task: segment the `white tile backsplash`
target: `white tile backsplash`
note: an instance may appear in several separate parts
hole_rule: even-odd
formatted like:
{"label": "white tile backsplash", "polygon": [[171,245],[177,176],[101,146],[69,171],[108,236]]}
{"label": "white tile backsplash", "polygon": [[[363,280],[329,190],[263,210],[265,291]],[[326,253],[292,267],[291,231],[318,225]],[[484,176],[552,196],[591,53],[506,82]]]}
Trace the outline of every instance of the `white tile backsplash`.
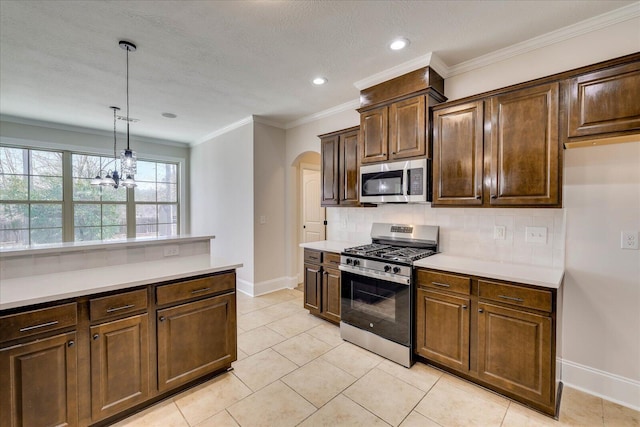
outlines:
{"label": "white tile backsplash", "polygon": [[[387,204],[372,208],[327,208],[327,240],[351,241],[356,243],[370,241],[370,231],[372,222],[400,223],[436,225],[440,226],[440,251],[451,255],[464,256],[479,259],[551,267],[564,267],[565,227],[565,213],[563,209],[527,208],[523,209],[507,208],[502,209],[484,208],[433,208],[429,205],[415,204],[401,205]],[[525,230],[527,226],[546,227],[548,237],[546,244],[534,244],[525,242]],[[502,240],[493,240],[493,225],[505,226],[506,238]]]}

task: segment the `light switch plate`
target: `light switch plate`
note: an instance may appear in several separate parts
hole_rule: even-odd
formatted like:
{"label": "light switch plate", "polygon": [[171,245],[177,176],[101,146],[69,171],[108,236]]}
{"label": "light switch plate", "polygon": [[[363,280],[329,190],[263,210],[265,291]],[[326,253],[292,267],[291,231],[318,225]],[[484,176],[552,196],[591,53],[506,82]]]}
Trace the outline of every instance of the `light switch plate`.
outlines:
{"label": "light switch plate", "polygon": [[524,240],[528,243],[535,243],[546,244],[547,240],[547,227],[526,227],[525,230],[526,235]]}
{"label": "light switch plate", "polygon": [[634,231],[621,231],[621,249],[627,249],[638,250],[638,232]]}
{"label": "light switch plate", "polygon": [[496,225],[495,227],[494,225],[494,240],[505,240],[506,238],[506,226],[500,226]]}

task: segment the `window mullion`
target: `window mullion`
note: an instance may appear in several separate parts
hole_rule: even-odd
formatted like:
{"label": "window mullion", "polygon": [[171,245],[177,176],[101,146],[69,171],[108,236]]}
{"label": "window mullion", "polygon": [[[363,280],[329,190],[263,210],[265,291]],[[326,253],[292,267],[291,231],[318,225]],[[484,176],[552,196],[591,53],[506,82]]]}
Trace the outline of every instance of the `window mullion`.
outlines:
{"label": "window mullion", "polygon": [[72,155],[70,151],[63,151],[62,162],[63,160],[63,206],[62,210],[63,214],[63,242],[74,242],[74,218],[73,195],[73,180]]}
{"label": "window mullion", "polygon": [[136,238],[136,215],[135,192],[135,188],[127,188],[126,216],[127,220],[127,238]]}

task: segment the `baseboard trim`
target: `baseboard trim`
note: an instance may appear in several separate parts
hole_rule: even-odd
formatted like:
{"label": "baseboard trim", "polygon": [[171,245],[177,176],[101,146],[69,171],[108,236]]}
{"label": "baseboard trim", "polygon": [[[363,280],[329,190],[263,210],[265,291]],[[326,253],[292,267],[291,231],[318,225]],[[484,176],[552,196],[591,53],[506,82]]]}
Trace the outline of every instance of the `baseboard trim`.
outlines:
{"label": "baseboard trim", "polygon": [[236,286],[237,290],[253,297],[263,295],[283,289],[294,289],[298,283],[297,276],[284,276],[266,281],[255,283],[240,279],[237,279],[237,283]]}
{"label": "baseboard trim", "polygon": [[566,360],[561,360],[562,368],[562,380],[565,385],[605,399],[640,412],[640,382],[614,374]]}

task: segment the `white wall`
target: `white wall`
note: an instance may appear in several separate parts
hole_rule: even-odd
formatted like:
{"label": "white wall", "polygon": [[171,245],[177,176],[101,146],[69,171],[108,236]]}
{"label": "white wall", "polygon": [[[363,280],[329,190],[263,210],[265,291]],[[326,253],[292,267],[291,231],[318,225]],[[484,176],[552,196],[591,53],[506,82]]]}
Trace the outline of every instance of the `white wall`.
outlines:
{"label": "white wall", "polygon": [[254,283],[254,192],[253,123],[241,127],[195,146],[191,150],[190,188],[191,196],[191,228],[193,234],[215,235],[211,248],[211,254],[233,262],[241,262],[244,266],[237,271],[238,282]]}
{"label": "white wall", "polygon": [[320,153],[320,142],[318,135],[359,125],[360,121],[359,115],[355,109],[350,108],[341,112],[286,130],[286,195],[285,199],[286,207],[285,213],[286,223],[286,244],[285,253],[287,274],[292,277],[298,276],[297,270],[302,251],[298,246],[299,233],[298,227],[298,208],[299,204],[298,173],[296,162],[301,154],[308,152]]}
{"label": "white wall", "polygon": [[[640,136],[638,142],[573,149],[565,151],[565,205],[567,213],[566,264],[564,308],[563,357],[568,363],[564,368],[565,381],[640,408],[640,279],[640,251],[620,249],[622,230],[640,231]],[[619,376],[629,380],[628,388],[622,388],[617,384],[625,381],[611,376]]]}
{"label": "white wall", "polygon": [[[254,293],[259,294],[284,287],[295,287],[296,283],[290,283],[285,267],[285,169],[285,130],[254,122],[254,216],[253,220],[255,232],[254,241],[255,245],[254,250],[255,266],[254,281]],[[266,223],[261,223],[261,217],[265,219]]]}

